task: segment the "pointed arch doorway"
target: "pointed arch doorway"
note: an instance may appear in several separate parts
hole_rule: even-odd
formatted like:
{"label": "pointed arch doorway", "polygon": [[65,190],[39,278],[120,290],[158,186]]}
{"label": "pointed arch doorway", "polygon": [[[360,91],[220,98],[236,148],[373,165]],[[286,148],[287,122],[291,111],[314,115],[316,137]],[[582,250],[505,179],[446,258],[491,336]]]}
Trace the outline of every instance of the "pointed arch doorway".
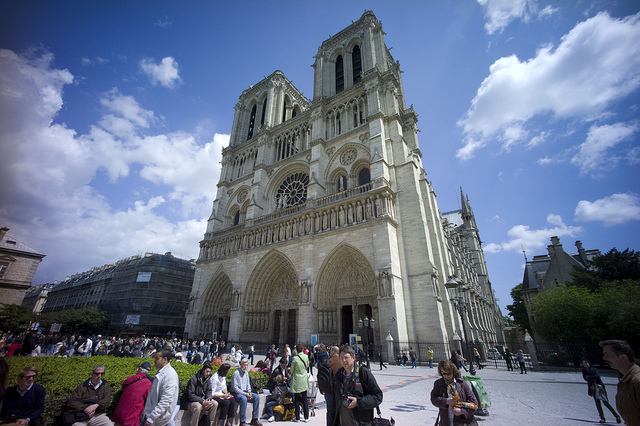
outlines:
{"label": "pointed arch doorway", "polygon": [[[360,251],[349,245],[341,244],[326,259],[321,268],[318,281],[317,292],[318,318],[318,329],[321,341],[337,341],[341,343],[349,343],[349,334],[358,334],[358,320],[364,317],[378,319],[377,290],[375,275],[370,263]],[[376,335],[374,331],[372,344],[376,344]]]}
{"label": "pointed arch doorway", "polygon": [[247,286],[242,327],[243,340],[249,340],[262,343],[274,343],[280,345],[297,343],[298,335],[298,313],[299,297],[298,278],[294,267],[290,260],[279,251],[273,250],[265,255],[258,263],[252,272]]}
{"label": "pointed arch doorway", "polygon": [[231,306],[232,294],[233,289],[231,281],[225,273],[219,272],[216,276],[207,289],[204,294],[204,301],[202,306],[202,310],[200,326],[200,335],[210,339],[216,338],[226,340],[228,336]]}

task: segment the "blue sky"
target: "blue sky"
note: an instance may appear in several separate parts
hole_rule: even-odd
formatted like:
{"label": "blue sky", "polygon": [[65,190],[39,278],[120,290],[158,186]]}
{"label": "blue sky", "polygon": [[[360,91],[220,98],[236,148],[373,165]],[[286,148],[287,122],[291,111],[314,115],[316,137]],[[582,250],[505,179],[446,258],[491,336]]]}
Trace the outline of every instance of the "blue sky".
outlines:
{"label": "blue sky", "polygon": [[425,168],[434,185],[442,212],[459,208],[459,187],[469,195],[484,244],[491,279],[502,308],[510,302],[509,290],[522,280],[523,247],[529,257],[545,253],[550,236],[559,235],[567,250],[574,253],[574,240],[582,240],[586,248],[640,248],[640,113],[640,3],[584,1],[549,3],[541,0],[413,2],[356,1],[296,2],[105,2],[1,2],[0,13],[0,222],[16,237],[47,255],[37,271],[34,283],[64,279],[66,275],[145,251],[170,252],[185,258],[196,257],[218,181],[221,148],[229,142],[234,106],[242,90],[280,68],[308,98],[312,97],[312,59],[321,43],[371,9],[383,23],[388,47],[402,66],[406,99],[419,114],[420,140]]}

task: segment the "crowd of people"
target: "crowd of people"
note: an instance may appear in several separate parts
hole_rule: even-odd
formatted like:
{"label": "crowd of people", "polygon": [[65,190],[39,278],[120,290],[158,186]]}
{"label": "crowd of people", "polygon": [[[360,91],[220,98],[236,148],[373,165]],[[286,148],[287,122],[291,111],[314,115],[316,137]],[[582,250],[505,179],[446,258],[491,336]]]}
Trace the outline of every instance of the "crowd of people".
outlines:
{"label": "crowd of people", "polygon": [[[231,426],[237,413],[241,425],[261,426],[263,422],[284,421],[307,422],[314,405],[311,389],[315,387],[325,396],[327,425],[370,425],[383,398],[383,394],[371,370],[358,362],[357,352],[350,345],[325,347],[322,343],[310,348],[300,345],[278,349],[273,345],[267,350],[264,361],[257,361],[256,368],[270,376],[263,394],[264,404],[249,376],[249,369],[254,359],[254,347],[250,346],[246,354],[236,345],[226,348],[225,343],[171,338],[135,338],[64,336],[36,337],[29,335],[3,335],[0,341],[0,350],[6,357],[0,357],[0,373],[8,371],[6,358],[19,355],[40,356],[44,353],[61,356],[92,356],[104,353],[116,356],[152,357],[155,370],[153,377],[151,362],[143,361],[122,384],[120,396],[113,412],[109,412],[114,394],[111,386],[104,378],[107,369],[102,365],[95,366],[87,379],[79,383],[63,404],[60,423],[66,426],[159,426],[172,425],[180,406],[190,413],[190,426],[198,426],[203,420],[210,426]],[[601,341],[604,360],[621,375],[616,398],[617,412],[608,399],[606,389],[597,370],[587,361],[583,362],[582,374],[588,385],[588,395],[593,398],[602,423],[606,422],[602,404],[610,411],[618,423],[640,424],[640,370],[631,348],[625,341]],[[442,360],[437,365],[438,376],[430,393],[431,403],[438,408],[438,425],[477,424],[475,416],[480,408],[477,394],[471,384],[461,377],[460,370],[465,365],[462,355],[454,351],[450,360]],[[19,373],[16,385],[6,389],[2,380],[0,424],[23,426],[43,424],[46,390],[37,381],[37,369],[28,366]],[[183,394],[179,395],[179,378],[170,361],[175,358],[200,365],[199,371],[189,379]],[[215,372],[211,357],[226,359]],[[238,366],[228,384],[227,375],[232,365]],[[407,353],[415,368],[415,354],[411,348]],[[515,357],[518,363],[525,364],[520,350]],[[43,344],[46,350],[34,355],[34,349]],[[480,361],[473,352],[475,362],[480,366]],[[314,365],[317,369],[316,378],[312,375]]]}

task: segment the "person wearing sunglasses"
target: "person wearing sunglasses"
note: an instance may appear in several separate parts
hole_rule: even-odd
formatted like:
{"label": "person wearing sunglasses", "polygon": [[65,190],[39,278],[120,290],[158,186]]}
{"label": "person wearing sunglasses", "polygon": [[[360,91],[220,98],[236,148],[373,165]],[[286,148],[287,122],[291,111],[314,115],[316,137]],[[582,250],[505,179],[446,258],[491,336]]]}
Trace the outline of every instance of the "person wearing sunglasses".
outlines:
{"label": "person wearing sunglasses", "polygon": [[43,416],[45,405],[45,390],[43,386],[34,382],[38,371],[33,367],[28,367],[19,372],[17,384],[8,388],[4,399],[0,413],[0,424],[14,424],[18,426],[35,425],[44,425]]}
{"label": "person wearing sunglasses", "polygon": [[104,378],[105,370],[105,366],[96,366],[93,370],[90,378],[77,386],[65,403],[63,409],[63,424],[66,426],[112,426],[113,422],[107,417],[106,412],[111,403],[113,391],[109,383]]}

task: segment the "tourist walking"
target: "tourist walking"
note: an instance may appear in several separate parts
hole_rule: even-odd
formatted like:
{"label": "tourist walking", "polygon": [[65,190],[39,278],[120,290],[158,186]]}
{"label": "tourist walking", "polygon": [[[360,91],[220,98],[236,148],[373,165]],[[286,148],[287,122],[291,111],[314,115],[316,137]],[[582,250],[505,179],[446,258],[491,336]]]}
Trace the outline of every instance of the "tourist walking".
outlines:
{"label": "tourist walking", "polygon": [[428,347],[427,352],[427,356],[429,368],[433,368],[433,362],[434,352],[432,348],[430,347]]}
{"label": "tourist walking", "polygon": [[378,352],[378,355],[380,367],[380,372],[383,368],[387,369],[387,365],[385,365],[381,352]]}
{"label": "tourist walking", "polygon": [[510,371],[514,371],[513,366],[512,354],[508,347],[505,347],[504,352],[504,357],[506,364],[507,370]]}
{"label": "tourist walking", "polygon": [[527,371],[525,363],[524,355],[522,349],[519,349],[516,355],[516,359],[519,365],[520,369],[520,374],[527,374]]}
{"label": "tourist walking", "polygon": [[177,407],[179,387],[179,379],[177,374],[170,363],[172,356],[172,352],[168,350],[162,350],[154,353],[153,357],[155,366],[157,370],[150,393],[145,404],[143,426],[164,426],[171,422]]}
{"label": "tourist walking", "polygon": [[602,407],[603,403],[616,418],[617,423],[621,422],[620,416],[618,414],[610,404],[608,400],[605,386],[598,372],[587,360],[582,360],[582,375],[588,385],[587,392],[589,396],[593,397],[600,419],[600,423],[605,423],[606,421]]}
{"label": "tourist walking", "polygon": [[417,367],[416,364],[417,358],[416,353],[410,346],[410,350],[409,352],[411,364],[411,368],[414,369]]}
{"label": "tourist walking", "polygon": [[620,415],[626,424],[635,426],[640,425],[640,367],[631,347],[626,341],[618,340],[607,340],[599,343],[603,350],[603,358],[608,364],[622,375],[617,386],[616,401],[616,406]]}
{"label": "tourist walking", "polygon": [[473,356],[476,363],[479,369],[485,368],[484,367],[480,362],[481,358],[480,359],[480,354],[477,348],[475,347],[473,347]]}
{"label": "tourist walking", "polygon": [[438,372],[441,377],[435,381],[434,386],[431,392],[431,401],[433,405],[439,408],[438,418],[435,424],[448,426],[454,424],[478,425],[474,417],[474,413],[478,407],[478,402],[469,383],[461,379],[459,371],[455,365],[449,361],[441,361],[438,365]]}
{"label": "tourist walking", "polygon": [[307,393],[309,387],[308,374],[309,361],[308,357],[303,351],[304,347],[299,343],[295,348],[297,353],[293,358],[291,365],[291,391],[294,397],[295,415],[295,421],[300,421],[300,406],[302,406],[304,417],[304,422],[307,422],[309,418],[309,411]]}

